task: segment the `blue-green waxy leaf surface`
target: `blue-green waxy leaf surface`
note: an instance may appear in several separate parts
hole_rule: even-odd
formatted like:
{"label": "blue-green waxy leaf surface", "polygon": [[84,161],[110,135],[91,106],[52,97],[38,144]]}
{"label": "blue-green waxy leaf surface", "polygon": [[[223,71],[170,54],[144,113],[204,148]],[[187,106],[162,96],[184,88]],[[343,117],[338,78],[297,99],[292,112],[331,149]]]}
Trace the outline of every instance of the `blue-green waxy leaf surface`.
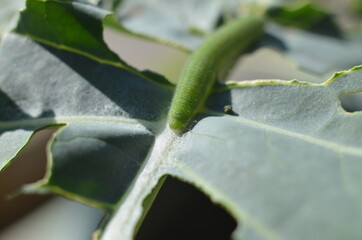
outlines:
{"label": "blue-green waxy leaf surface", "polygon": [[[216,200],[223,201],[227,207],[242,224],[233,236],[237,239],[359,239],[362,233],[360,227],[362,223],[361,206],[361,148],[362,144],[360,136],[362,129],[360,124],[362,115],[358,112],[352,114],[344,111],[340,104],[339,95],[348,92],[360,91],[362,87],[362,68],[360,67],[336,76],[324,84],[316,85],[294,82],[285,83],[269,81],[264,82],[244,83],[228,91],[217,93],[209,103],[209,109],[221,114],[217,117],[213,116],[205,117],[185,136],[174,157],[185,175],[201,182],[201,186],[209,189],[211,196],[217,195]],[[236,116],[222,115],[222,103],[232,104]]]}
{"label": "blue-green waxy leaf surface", "polygon": [[[239,223],[238,228],[233,235],[234,239],[270,239],[274,240],[293,239],[359,239],[362,234],[360,226],[362,222],[361,205],[361,168],[362,144],[360,136],[362,129],[360,124],[362,116],[360,112],[346,113],[341,106],[339,98],[341,94],[362,90],[362,67],[357,67],[349,71],[337,74],[330,80],[322,84],[312,84],[293,81],[288,82],[275,80],[254,81],[238,83],[230,83],[218,90],[210,97],[205,110],[205,114],[199,117],[192,130],[180,137],[166,131],[157,137],[153,151],[132,191],[106,229],[104,235],[104,240],[113,239],[120,236],[130,238],[132,232],[126,226],[117,231],[116,227],[124,224],[135,216],[140,216],[142,207],[142,200],[151,189],[143,184],[145,178],[154,184],[164,175],[173,175],[192,183],[207,193],[216,202],[224,206]],[[230,115],[223,112],[224,105],[232,105],[234,114]],[[154,174],[150,178],[149,170]]]}
{"label": "blue-green waxy leaf surface", "polygon": [[[361,191],[362,117],[361,112],[347,113],[342,109],[339,98],[341,94],[362,91],[362,66],[337,74],[324,84],[313,84],[294,81],[265,80],[234,83],[230,82],[214,89],[191,129],[181,136],[174,134],[166,125],[166,118],[173,92],[173,86],[156,73],[138,71],[109,50],[102,37],[103,28],[110,14],[87,4],[64,1],[46,1],[28,0],[17,30],[2,40],[0,52],[0,168],[6,167],[37,130],[50,126],[59,126],[58,130],[50,140],[47,150],[49,158],[48,170],[45,179],[23,189],[30,191],[50,191],[104,209],[112,214],[112,218],[97,236],[105,240],[132,239],[148,202],[144,201],[164,176],[173,175],[193,184],[208,194],[212,200],[224,207],[238,221],[238,228],[233,234],[234,239],[299,240],[309,239],[328,240],[359,240],[362,235]],[[223,113],[225,105],[232,105],[233,114]],[[348,65],[359,59],[360,55],[356,53]],[[273,31],[279,37],[288,33]],[[331,61],[341,67],[340,62]],[[355,46],[348,50],[354,52]]]}
{"label": "blue-green waxy leaf surface", "polygon": [[[0,141],[1,145],[0,168],[6,167],[36,131],[48,126],[58,126],[62,129],[53,137],[48,154],[52,159],[46,179],[25,189],[40,188],[62,194],[102,208],[112,208],[122,197],[138,173],[154,141],[154,133],[150,132],[145,125],[149,126],[166,116],[168,105],[172,95],[172,85],[159,75],[149,72],[141,72],[129,66],[108,49],[102,38],[102,16],[106,17],[108,13],[93,7],[76,3],[49,1],[27,1],[28,9],[22,13],[18,31],[29,37],[16,33],[11,33],[3,40],[0,52],[0,86],[1,90]],[[63,23],[47,18],[43,11],[49,14],[63,12]],[[88,32],[89,18],[96,27]],[[39,32],[35,31],[39,25],[45,27]],[[88,43],[78,48],[84,40]]]}
{"label": "blue-green waxy leaf surface", "polygon": [[209,33],[214,29],[221,11],[222,2],[215,0],[206,0],[168,1],[158,1],[156,5],[153,1],[133,0],[125,0],[116,10],[116,12],[124,26],[134,31],[174,42],[184,46],[189,49],[193,49],[200,44],[203,38],[199,33]]}
{"label": "blue-green waxy leaf surface", "polygon": [[56,192],[60,189],[65,189],[66,194],[83,195],[85,202],[89,201],[96,205],[111,206],[117,203],[128,188],[142,166],[145,159],[154,141],[155,136],[146,129],[138,124],[128,124],[97,122],[92,122],[86,123],[76,122],[70,124],[58,134],[52,146],[53,164],[49,181],[44,187]]}
{"label": "blue-green waxy leaf surface", "polygon": [[[344,33],[339,27],[332,15],[313,3],[293,1],[288,5],[288,1],[252,1],[262,8],[278,10],[266,18],[267,25],[265,38],[259,43],[268,47],[276,48],[294,62],[302,69],[321,75],[351,68],[362,63],[361,46],[361,41],[343,38]],[[158,1],[155,5],[153,1],[133,0],[124,0],[115,10],[117,16],[124,26],[136,32],[164,40],[162,41],[183,49],[196,49],[205,38],[217,28],[217,21],[221,18],[228,19],[228,15],[241,15],[253,10],[255,6],[248,1],[237,1],[233,0],[223,1],[197,1],[193,0],[183,1]]]}
{"label": "blue-green waxy leaf surface", "polygon": [[8,165],[9,164],[9,160],[15,157],[16,155],[30,139],[34,130],[34,129],[30,128],[28,129],[20,129],[8,130],[10,129],[0,131],[0,145],[3,146],[7,146],[6,148],[2,148],[0,159],[0,169],[2,169]]}
{"label": "blue-green waxy leaf surface", "polygon": [[4,33],[10,30],[15,26],[17,21],[18,15],[20,9],[24,8],[25,4],[25,0],[14,0],[10,1],[6,0],[0,0],[0,38],[2,38],[3,33]]}
{"label": "blue-green waxy leaf surface", "polygon": [[[280,41],[280,43],[277,49],[285,53],[289,58],[293,60],[303,69],[319,74],[324,74],[329,72],[333,72],[350,68],[361,63],[362,61],[362,55],[359,49],[362,49],[362,42],[358,39],[347,39],[332,37],[295,29],[287,29],[275,24],[270,24],[266,29],[267,33]],[[267,45],[271,42],[265,44]]]}

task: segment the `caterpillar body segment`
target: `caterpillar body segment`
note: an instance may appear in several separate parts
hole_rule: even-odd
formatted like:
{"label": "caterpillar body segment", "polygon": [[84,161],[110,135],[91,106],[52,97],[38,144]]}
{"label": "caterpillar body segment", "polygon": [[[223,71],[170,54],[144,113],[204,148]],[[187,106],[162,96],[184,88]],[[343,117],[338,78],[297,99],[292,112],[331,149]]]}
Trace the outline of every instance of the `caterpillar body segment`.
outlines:
{"label": "caterpillar body segment", "polygon": [[208,37],[200,47],[191,55],[183,69],[182,73],[178,82],[172,102],[168,117],[168,123],[170,128],[180,135],[190,124],[196,114],[200,112],[204,106],[205,101],[210,93],[213,86],[217,79],[224,80],[230,70],[242,52],[246,50],[254,40],[258,38],[263,33],[263,20],[259,17],[247,16],[235,20],[227,24]]}

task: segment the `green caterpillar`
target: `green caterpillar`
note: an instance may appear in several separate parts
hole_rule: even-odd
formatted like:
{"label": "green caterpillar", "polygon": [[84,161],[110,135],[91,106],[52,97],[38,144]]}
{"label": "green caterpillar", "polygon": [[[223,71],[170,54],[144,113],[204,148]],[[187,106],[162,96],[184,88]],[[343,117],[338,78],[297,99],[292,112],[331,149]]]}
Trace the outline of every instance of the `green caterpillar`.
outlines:
{"label": "green caterpillar", "polygon": [[192,54],[185,66],[179,80],[171,105],[168,117],[168,123],[170,128],[180,135],[190,124],[195,115],[201,111],[207,98],[210,93],[213,86],[217,79],[224,80],[229,70],[234,64],[241,53],[246,50],[251,43],[263,33],[263,21],[260,17],[246,16],[235,20],[222,27],[205,40],[203,44]]}

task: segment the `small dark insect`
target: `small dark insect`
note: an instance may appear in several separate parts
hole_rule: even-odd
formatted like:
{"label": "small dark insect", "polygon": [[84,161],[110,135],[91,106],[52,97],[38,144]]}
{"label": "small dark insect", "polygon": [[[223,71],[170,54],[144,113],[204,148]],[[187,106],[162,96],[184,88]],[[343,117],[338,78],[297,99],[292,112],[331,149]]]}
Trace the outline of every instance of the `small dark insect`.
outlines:
{"label": "small dark insect", "polygon": [[232,108],[232,105],[225,105],[224,108],[224,113],[232,115],[235,115],[235,113]]}

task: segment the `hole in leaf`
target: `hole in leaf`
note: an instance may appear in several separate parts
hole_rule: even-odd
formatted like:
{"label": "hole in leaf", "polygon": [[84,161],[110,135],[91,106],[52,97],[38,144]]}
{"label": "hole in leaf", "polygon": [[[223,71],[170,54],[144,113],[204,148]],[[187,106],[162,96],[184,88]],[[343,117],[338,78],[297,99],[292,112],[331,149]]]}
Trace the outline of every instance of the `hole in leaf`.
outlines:
{"label": "hole in leaf", "polygon": [[193,186],[172,177],[167,177],[158,194],[150,210],[146,216],[136,236],[135,240],[176,240],[193,239],[224,240],[231,239],[231,234],[236,227],[236,221],[221,207],[212,203],[206,195]]}
{"label": "hole in leaf", "polygon": [[359,93],[344,94],[340,96],[341,105],[344,110],[348,112],[351,112],[362,111],[362,92],[357,92]]}
{"label": "hole in leaf", "polygon": [[56,130],[56,128],[47,128],[37,132],[31,139],[29,143],[25,147],[15,158],[9,166],[0,173],[0,231],[1,231],[21,217],[33,210],[49,199],[49,195],[21,194],[8,200],[8,196],[16,192],[25,184],[34,182],[43,178],[46,170],[46,145],[50,137]]}

